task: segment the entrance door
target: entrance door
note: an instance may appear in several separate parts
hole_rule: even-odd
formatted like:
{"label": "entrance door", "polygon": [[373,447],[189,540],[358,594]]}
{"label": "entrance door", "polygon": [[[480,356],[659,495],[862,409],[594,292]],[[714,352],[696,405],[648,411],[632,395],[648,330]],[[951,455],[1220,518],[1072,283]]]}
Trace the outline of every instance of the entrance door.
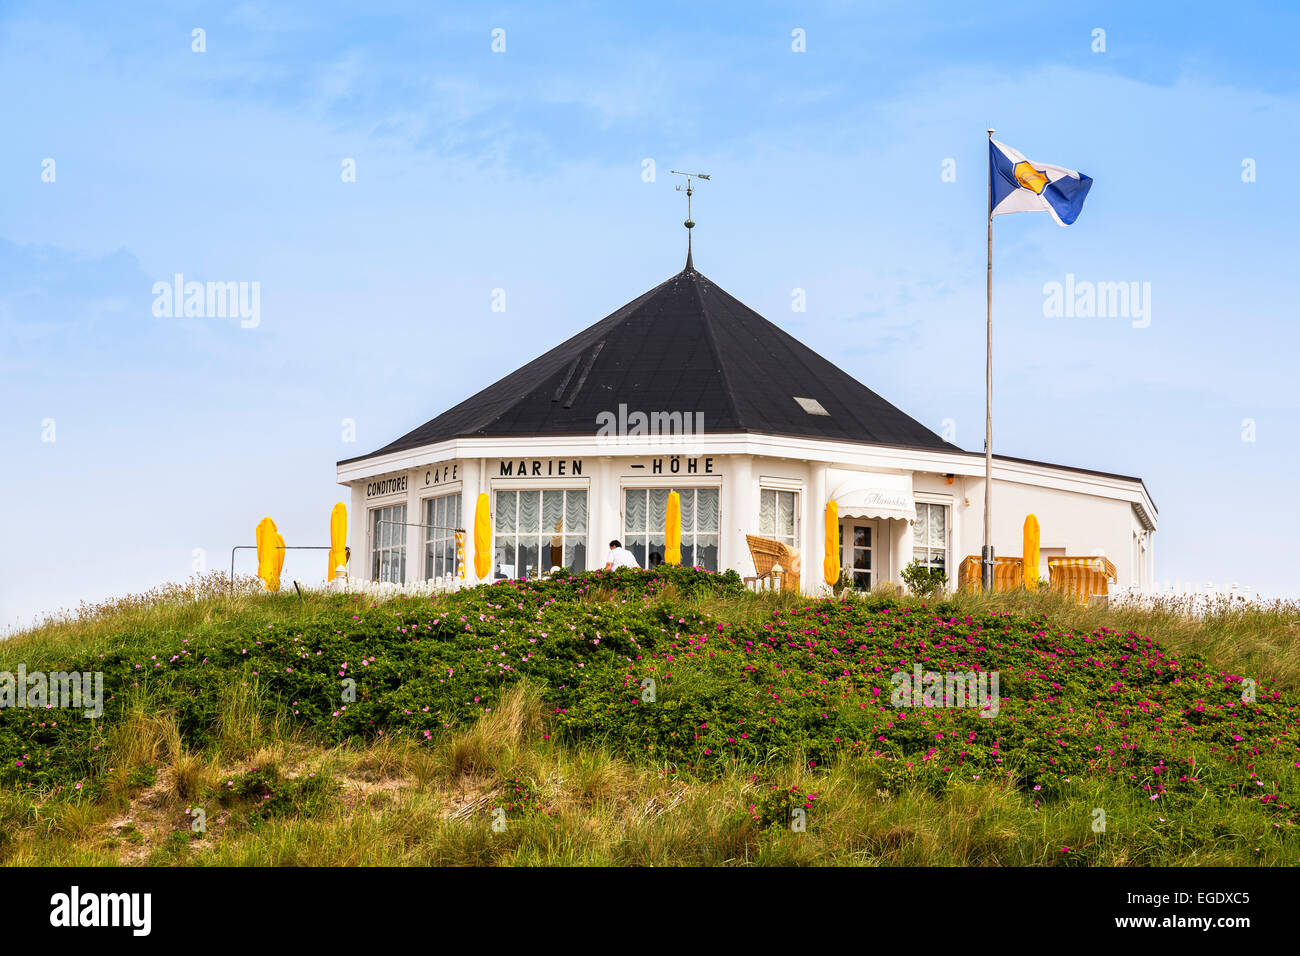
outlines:
{"label": "entrance door", "polygon": [[850,533],[848,563],[854,588],[860,590],[870,590],[873,582],[874,523],[849,521]]}

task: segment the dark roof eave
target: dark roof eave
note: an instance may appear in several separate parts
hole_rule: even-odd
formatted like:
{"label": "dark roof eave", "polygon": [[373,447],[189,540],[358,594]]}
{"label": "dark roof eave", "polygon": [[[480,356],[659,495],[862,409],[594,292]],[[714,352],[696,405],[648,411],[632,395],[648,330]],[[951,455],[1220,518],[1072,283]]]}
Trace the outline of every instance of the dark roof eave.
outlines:
{"label": "dark roof eave", "polygon": [[[828,439],[823,437],[791,434],[751,428],[736,428],[731,433],[762,434],[783,438],[806,439],[818,441],[839,441],[885,448],[896,448],[915,451],[951,453],[974,458],[983,458],[983,453],[966,451],[954,445],[943,447],[884,443],[849,439]],[[1136,482],[1141,485],[1157,515],[1159,510],[1144,481],[1141,477],[1048,462],[1013,456],[994,454],[994,460],[1022,463],[1107,478]],[[543,437],[550,438],[583,437],[591,433],[560,433],[544,436],[501,434],[467,433],[449,436],[421,446],[393,450],[393,452],[406,451],[447,441],[474,438],[520,438]],[[374,458],[386,452],[378,450],[368,454],[338,461],[336,467]]]}
{"label": "dark roof eave", "polygon": [[[971,454],[954,445],[936,446],[891,443],[781,432],[766,429],[738,427],[727,429],[726,434],[760,434],[774,437],[820,441],[836,441],[875,447],[959,454]],[[336,467],[370,459],[385,454],[392,454],[424,448],[450,441],[479,438],[488,439],[499,439],[512,438],[516,439],[533,438],[555,439],[588,437],[593,433],[586,432],[559,432],[545,435],[500,433],[496,434],[476,432],[451,435],[418,445],[388,450],[382,449],[364,455],[337,461]]]}

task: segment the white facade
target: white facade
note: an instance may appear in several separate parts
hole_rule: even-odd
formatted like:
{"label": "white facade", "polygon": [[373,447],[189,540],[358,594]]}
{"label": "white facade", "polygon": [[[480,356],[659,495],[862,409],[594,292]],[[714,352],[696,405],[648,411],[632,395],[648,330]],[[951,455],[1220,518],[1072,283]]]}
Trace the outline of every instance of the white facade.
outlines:
{"label": "white facade", "polygon": [[[462,438],[339,464],[337,481],[351,488],[352,578],[414,581],[445,575],[451,515],[466,531],[466,584],[475,584],[472,520],[478,493],[488,492],[493,510],[493,568],[485,580],[535,575],[557,564],[586,569],[603,568],[608,542],[619,538],[644,560],[654,548],[652,511],[669,489],[683,493],[683,562],[755,574],[745,534],[786,539],[801,556],[803,589],[810,594],[823,590],[824,507],[832,494],[840,504],[842,568],[860,566],[858,584],[900,583],[900,573],[919,551],[945,569],[953,586],[961,559],[981,552],[985,459],[979,454],[744,433],[682,438]],[[993,543],[997,555],[1021,555],[1024,517],[1035,513],[1041,526],[1042,577],[1051,556],[1104,554],[1116,567],[1119,586],[1150,590],[1154,581],[1155,507],[1139,479],[1003,458],[994,458]]]}

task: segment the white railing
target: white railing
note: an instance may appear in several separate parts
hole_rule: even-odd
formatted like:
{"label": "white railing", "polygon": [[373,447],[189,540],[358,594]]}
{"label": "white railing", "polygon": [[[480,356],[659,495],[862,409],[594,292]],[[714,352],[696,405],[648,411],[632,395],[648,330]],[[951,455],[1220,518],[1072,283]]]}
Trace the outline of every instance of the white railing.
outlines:
{"label": "white railing", "polygon": [[1149,589],[1129,588],[1113,589],[1108,602],[1113,606],[1120,606],[1172,610],[1198,616],[1212,610],[1219,611],[1233,607],[1263,606],[1266,602],[1250,587],[1234,582],[1221,589],[1213,582],[1207,582],[1203,585],[1192,582],[1166,581]]}
{"label": "white railing", "polygon": [[454,592],[465,586],[465,582],[451,576],[403,583],[367,581],[354,579],[346,580],[336,578],[329,586],[329,590],[345,593],[354,593],[379,598],[388,598],[400,596],[417,597],[425,597]]}

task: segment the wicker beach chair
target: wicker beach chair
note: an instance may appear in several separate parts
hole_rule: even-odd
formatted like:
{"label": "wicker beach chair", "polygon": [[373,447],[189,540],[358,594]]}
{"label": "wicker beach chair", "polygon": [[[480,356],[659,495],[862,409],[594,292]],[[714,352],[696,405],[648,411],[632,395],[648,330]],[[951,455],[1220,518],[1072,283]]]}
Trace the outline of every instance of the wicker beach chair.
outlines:
{"label": "wicker beach chair", "polygon": [[1082,604],[1088,604],[1094,596],[1107,597],[1109,590],[1109,582],[1117,580],[1117,571],[1113,563],[1103,556],[1090,556],[1084,557],[1063,556],[1048,558],[1049,582],[1052,589],[1070,595]]}
{"label": "wicker beach chair", "polygon": [[756,589],[767,589],[772,587],[772,577],[773,567],[779,565],[781,572],[779,576],[781,590],[798,592],[800,588],[800,571],[798,555],[782,543],[773,539],[746,534],[746,538],[755,567],[756,577],[744,579]]}
{"label": "wicker beach chair", "polygon": [[[994,593],[1007,593],[1023,586],[1023,558],[1010,556],[1006,557],[995,556],[994,563]],[[981,585],[982,564],[980,555],[969,555],[959,564],[958,589],[978,589]]]}

